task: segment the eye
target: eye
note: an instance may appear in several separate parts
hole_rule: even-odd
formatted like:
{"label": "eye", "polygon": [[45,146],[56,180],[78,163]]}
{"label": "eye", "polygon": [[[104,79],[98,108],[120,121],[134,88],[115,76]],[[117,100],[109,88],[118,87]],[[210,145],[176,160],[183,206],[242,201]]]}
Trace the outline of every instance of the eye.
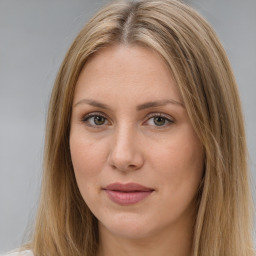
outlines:
{"label": "eye", "polygon": [[146,120],[147,125],[161,127],[165,127],[169,125],[174,122],[170,117],[163,116],[163,114],[152,114],[150,118]]}
{"label": "eye", "polygon": [[93,113],[86,115],[82,120],[82,122],[86,123],[89,126],[95,127],[99,126],[108,125],[109,123],[106,117],[105,118],[102,114]]}

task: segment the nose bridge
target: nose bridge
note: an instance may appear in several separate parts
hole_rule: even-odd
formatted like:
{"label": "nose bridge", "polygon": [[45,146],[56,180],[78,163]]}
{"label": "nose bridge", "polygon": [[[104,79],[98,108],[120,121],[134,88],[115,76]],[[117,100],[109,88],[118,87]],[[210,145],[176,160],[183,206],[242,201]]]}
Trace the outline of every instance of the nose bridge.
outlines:
{"label": "nose bridge", "polygon": [[123,123],[117,126],[115,129],[112,139],[111,148],[109,156],[109,161],[112,167],[116,169],[124,171],[131,169],[136,169],[140,168],[143,163],[143,158],[142,153],[139,147],[138,140],[139,135],[137,129],[130,124]]}

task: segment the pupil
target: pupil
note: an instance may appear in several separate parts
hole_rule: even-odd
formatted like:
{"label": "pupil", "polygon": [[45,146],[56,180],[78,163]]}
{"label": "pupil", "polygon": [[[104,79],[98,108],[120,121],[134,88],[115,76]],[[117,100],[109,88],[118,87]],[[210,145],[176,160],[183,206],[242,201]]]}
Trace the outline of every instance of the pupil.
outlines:
{"label": "pupil", "polygon": [[165,124],[165,119],[162,117],[155,117],[154,120],[155,125],[160,126],[161,126]]}
{"label": "pupil", "polygon": [[104,124],[105,120],[106,119],[100,116],[95,116],[94,119],[94,121],[96,125],[100,125]]}

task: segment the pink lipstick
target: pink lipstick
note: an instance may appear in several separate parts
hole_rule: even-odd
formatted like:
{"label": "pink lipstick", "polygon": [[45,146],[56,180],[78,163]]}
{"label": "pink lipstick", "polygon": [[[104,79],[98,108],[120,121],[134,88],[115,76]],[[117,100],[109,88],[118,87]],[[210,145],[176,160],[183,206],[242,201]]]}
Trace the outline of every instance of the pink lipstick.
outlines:
{"label": "pink lipstick", "polygon": [[104,189],[110,199],[114,202],[120,205],[130,205],[135,204],[141,201],[150,195],[154,190],[155,189],[149,188],[148,188],[139,184],[133,183],[122,184],[120,183],[114,183],[109,185]]}

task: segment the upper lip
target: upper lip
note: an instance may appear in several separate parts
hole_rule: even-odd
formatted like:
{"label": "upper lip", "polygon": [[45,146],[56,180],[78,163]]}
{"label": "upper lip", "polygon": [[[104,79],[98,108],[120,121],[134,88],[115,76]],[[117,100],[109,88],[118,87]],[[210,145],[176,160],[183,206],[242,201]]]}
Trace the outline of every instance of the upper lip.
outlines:
{"label": "upper lip", "polygon": [[154,189],[146,187],[142,185],[135,183],[125,183],[127,184],[119,183],[113,183],[106,186],[105,190],[120,191],[128,192],[143,191],[141,192],[148,191],[154,191]]}

